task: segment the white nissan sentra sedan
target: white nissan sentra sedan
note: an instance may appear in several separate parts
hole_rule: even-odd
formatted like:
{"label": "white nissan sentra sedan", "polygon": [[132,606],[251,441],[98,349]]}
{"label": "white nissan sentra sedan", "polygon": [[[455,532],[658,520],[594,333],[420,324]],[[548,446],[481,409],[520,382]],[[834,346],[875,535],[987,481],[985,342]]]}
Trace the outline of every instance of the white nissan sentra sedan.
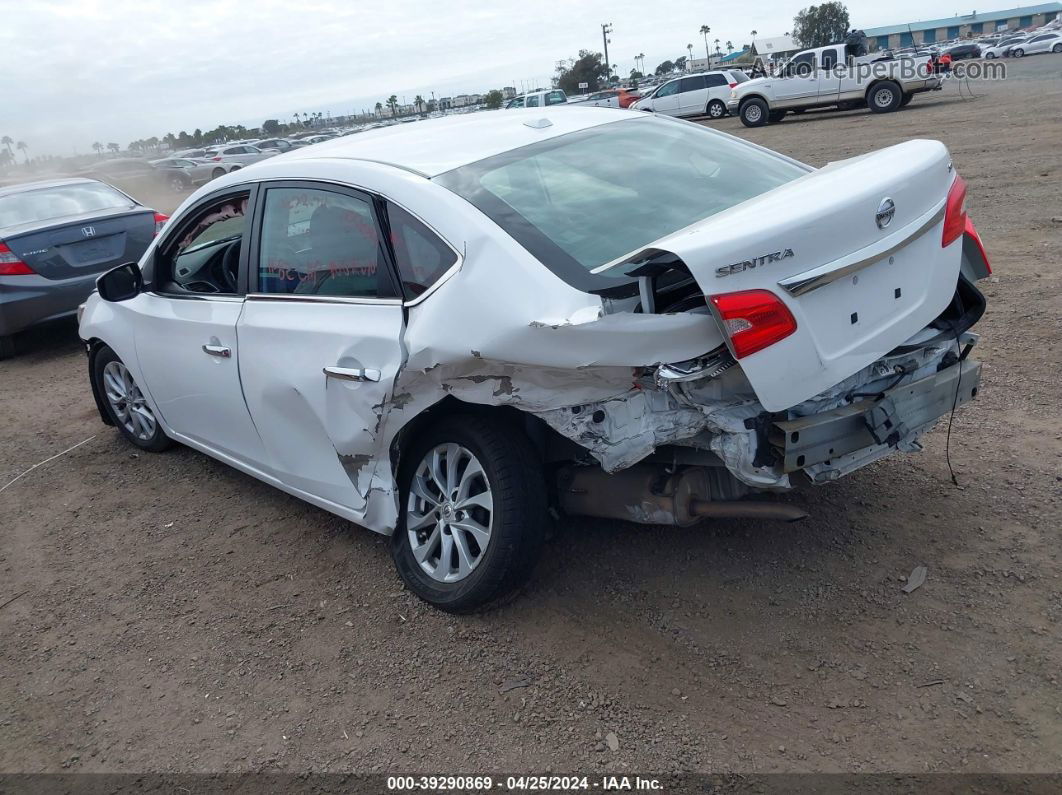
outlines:
{"label": "white nissan sentra sedan", "polygon": [[965,186],[942,143],[915,140],[817,170],[739,139],[676,119],[612,109],[559,107],[466,115],[363,133],[281,155],[213,181],[186,199],[142,258],[103,275],[80,317],[92,387],[102,418],[143,450],[158,451],[177,441],[351,521],[392,537],[393,560],[409,589],[445,611],[471,610],[516,587],[532,570],[550,516],[564,513],[679,526],[728,517],[801,518],[797,507],[761,494],[832,481],[895,451],[915,451],[925,430],[977,393],[981,366],[969,356],[985,301],[974,283],[989,272],[983,248],[964,207]]}

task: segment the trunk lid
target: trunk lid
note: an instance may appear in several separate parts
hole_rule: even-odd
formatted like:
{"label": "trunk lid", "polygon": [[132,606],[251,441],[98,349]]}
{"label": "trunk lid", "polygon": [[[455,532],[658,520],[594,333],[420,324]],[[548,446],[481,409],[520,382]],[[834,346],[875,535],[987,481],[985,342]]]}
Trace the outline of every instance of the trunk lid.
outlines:
{"label": "trunk lid", "polygon": [[[826,167],[657,241],[653,246],[677,254],[688,267],[706,296],[749,290],[769,290],[781,299],[797,321],[795,333],[738,361],[765,409],[783,410],[816,395],[873,362],[930,323],[947,306],[955,290],[961,259],[961,240],[942,248],[941,237],[947,193],[955,176],[947,150],[940,142],[915,140]],[[891,220],[879,226],[878,215],[887,215],[889,200],[892,206]]]}
{"label": "trunk lid", "polygon": [[1,230],[0,236],[15,255],[34,271],[45,278],[59,280],[99,273],[122,263],[138,260],[152,240],[155,232],[154,211],[138,206],[135,210],[119,209],[50,220]]}

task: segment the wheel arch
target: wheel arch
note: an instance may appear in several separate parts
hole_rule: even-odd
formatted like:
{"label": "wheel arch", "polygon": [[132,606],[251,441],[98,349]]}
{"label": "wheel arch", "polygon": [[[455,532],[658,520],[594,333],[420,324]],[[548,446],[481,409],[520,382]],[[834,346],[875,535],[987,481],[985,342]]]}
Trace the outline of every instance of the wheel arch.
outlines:
{"label": "wheel arch", "polygon": [[95,362],[99,352],[107,345],[103,340],[94,337],[86,341],[89,378],[92,395],[102,422],[113,427],[114,423],[106,410],[104,399],[100,392],[95,375]]}
{"label": "wheel arch", "polygon": [[771,102],[765,95],[758,93],[750,93],[750,94],[743,96],[739,99],[739,111],[749,101],[753,99],[758,99],[767,104],[769,111],[771,108]]}

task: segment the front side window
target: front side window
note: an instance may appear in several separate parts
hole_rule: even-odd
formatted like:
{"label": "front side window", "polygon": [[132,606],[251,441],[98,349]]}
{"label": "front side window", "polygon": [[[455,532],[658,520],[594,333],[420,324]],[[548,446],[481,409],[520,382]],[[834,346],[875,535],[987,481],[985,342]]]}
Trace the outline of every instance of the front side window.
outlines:
{"label": "front side window", "polygon": [[559,90],[555,90],[548,93],[545,98],[545,103],[547,106],[559,104],[565,104],[567,100],[565,93]]}
{"label": "front side window", "polygon": [[191,222],[181,230],[174,244],[168,247],[160,259],[162,281],[170,283],[164,287],[177,291],[208,294],[237,294],[240,252],[248,229],[247,216],[248,194],[238,194],[218,201],[199,211]]}
{"label": "front side window", "polygon": [[378,297],[378,279],[385,277],[380,252],[380,241],[372,209],[368,201],[348,194],[319,189],[299,188],[272,188],[266,191],[258,269],[258,292],[346,297]]}
{"label": "front side window", "polygon": [[613,122],[526,146],[435,176],[435,180],[476,206],[546,265],[578,287],[600,283],[600,277],[588,278],[589,270],[635,252],[665,236],[806,174],[805,168],[777,156],[698,126],[651,116]]}
{"label": "front side window", "polygon": [[653,97],[657,98],[668,96],[678,93],[679,85],[679,81],[676,80],[663,85],[657,91]]}
{"label": "front side window", "polygon": [[457,254],[420,221],[398,206],[388,203],[387,210],[396,265],[407,296],[415,297],[422,294],[457,262]]}

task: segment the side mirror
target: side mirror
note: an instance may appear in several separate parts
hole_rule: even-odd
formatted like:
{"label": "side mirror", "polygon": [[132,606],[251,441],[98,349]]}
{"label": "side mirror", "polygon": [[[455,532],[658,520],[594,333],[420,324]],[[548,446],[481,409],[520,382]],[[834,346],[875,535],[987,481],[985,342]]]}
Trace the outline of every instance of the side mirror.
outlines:
{"label": "side mirror", "polygon": [[101,275],[96,282],[99,295],[105,300],[111,302],[125,301],[138,295],[143,290],[143,278],[137,263],[130,262],[119,266]]}

